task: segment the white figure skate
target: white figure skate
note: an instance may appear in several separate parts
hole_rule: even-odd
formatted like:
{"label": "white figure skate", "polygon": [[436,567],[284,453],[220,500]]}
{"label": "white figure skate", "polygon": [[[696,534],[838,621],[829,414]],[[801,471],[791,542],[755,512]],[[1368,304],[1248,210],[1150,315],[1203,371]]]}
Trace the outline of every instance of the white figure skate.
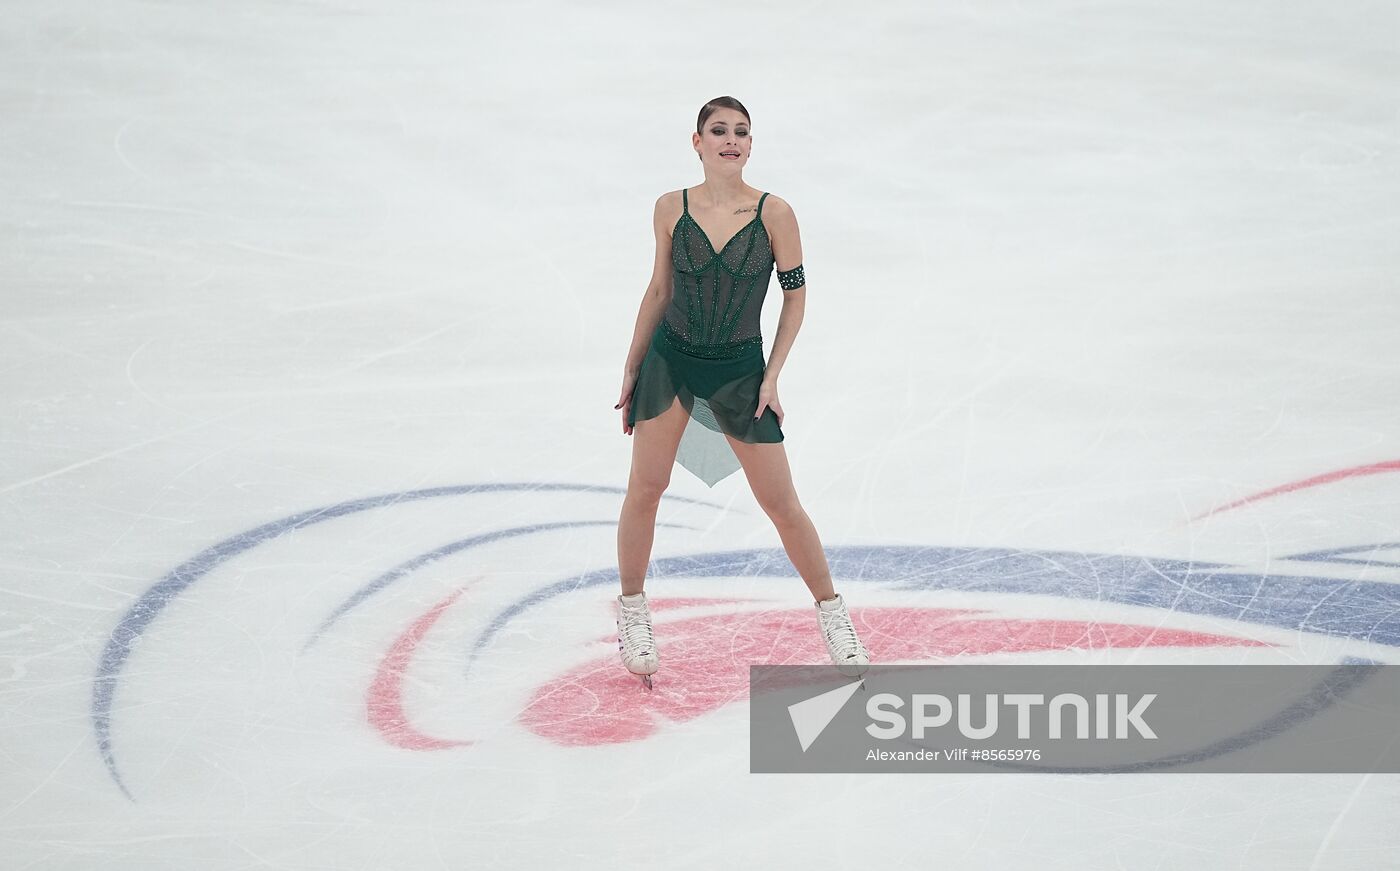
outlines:
{"label": "white figure skate", "polygon": [[644,592],[628,596],[618,595],[617,618],[618,644],[621,661],[628,671],[641,677],[643,684],[648,690],[652,689],[652,675],[658,670],[659,660],[654,639],[651,616]]}
{"label": "white figure skate", "polygon": [[851,677],[859,677],[869,668],[869,655],[857,634],[842,596],[838,593],[834,599],[816,603],[819,622],[831,659],[842,674]]}

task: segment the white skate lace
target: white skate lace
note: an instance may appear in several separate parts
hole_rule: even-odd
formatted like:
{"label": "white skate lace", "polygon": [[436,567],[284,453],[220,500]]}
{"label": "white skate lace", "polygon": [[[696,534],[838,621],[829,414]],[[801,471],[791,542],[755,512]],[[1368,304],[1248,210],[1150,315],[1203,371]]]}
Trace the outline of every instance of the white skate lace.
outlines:
{"label": "white skate lace", "polygon": [[642,656],[654,651],[654,638],[649,614],[645,608],[631,608],[622,606],[622,639],[627,653],[631,656]]}
{"label": "white skate lace", "polygon": [[828,645],[839,659],[849,659],[859,654],[863,648],[848,614],[841,611],[830,612],[822,610],[821,614],[823,631]]}

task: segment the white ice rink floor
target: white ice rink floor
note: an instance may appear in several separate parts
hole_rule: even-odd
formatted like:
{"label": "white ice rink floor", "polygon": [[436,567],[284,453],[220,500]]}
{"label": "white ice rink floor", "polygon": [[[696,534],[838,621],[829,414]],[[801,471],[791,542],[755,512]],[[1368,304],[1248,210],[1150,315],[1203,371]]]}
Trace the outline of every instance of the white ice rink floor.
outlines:
{"label": "white ice rink floor", "polygon": [[[1400,775],[750,775],[745,674],[750,662],[823,662],[810,600],[740,472],[711,490],[678,466],[660,514],[650,583],[664,668],[650,697],[615,662],[616,525],[631,454],[613,403],[652,255],[651,207],[661,193],[704,181],[688,135],[704,100],[732,93],[754,114],[747,183],[790,201],[804,233],[807,315],[781,378],[785,442],[799,493],[879,662],[1316,662],[1400,657],[1400,10],[1393,2],[500,4],[313,0],[228,4],[18,2],[0,22],[0,864],[4,871],[230,871],[234,869],[703,868],[1173,869],[1376,870],[1400,864]],[[763,326],[771,341],[780,305],[772,288]]]}

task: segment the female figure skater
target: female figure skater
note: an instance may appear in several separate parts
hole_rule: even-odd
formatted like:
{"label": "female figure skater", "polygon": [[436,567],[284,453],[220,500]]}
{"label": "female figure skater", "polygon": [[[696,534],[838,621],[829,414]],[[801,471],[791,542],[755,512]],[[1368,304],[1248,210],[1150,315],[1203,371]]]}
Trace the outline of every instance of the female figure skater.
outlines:
{"label": "female figure skater", "polygon": [[[704,184],[661,195],[654,210],[656,249],[653,275],[643,298],[624,369],[620,401],[624,433],[634,436],[630,477],[617,531],[621,594],[616,598],[620,660],[650,688],[659,663],[644,587],[659,503],[677,461],[710,485],[742,467],[757,501],[776,527],[788,555],[814,597],[818,622],[833,661],[843,673],[854,676],[865,672],[870,659],[856,632],[843,598],[835,592],[819,536],[794,491],[780,427],[783,417],[776,381],[803,319],[805,290],[799,229],[792,209],[784,200],[747,186],[741,173],[753,149],[749,114],[740,102],[726,95],[703,105],[691,142],[704,168]],[[765,367],[759,313],[775,266],[784,294],[777,334]]]}

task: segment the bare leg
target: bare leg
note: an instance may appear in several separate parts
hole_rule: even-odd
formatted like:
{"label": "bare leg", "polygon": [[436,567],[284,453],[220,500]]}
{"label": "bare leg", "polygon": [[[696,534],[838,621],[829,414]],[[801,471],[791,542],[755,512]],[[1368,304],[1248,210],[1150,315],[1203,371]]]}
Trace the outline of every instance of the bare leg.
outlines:
{"label": "bare leg", "polygon": [[631,595],[642,592],[653,545],[656,517],[660,499],[668,486],[679,443],[689,417],[678,397],[670,409],[655,418],[637,421],[633,429],[632,463],[627,492],[619,519],[617,540],[619,571],[622,595]]}
{"label": "bare leg", "polygon": [[815,526],[801,505],[794,488],[784,445],[780,443],[746,443],[727,436],[743,468],[755,498],[773,523],[784,545],[787,554],[817,602],[828,600],[835,596],[829,567]]}

